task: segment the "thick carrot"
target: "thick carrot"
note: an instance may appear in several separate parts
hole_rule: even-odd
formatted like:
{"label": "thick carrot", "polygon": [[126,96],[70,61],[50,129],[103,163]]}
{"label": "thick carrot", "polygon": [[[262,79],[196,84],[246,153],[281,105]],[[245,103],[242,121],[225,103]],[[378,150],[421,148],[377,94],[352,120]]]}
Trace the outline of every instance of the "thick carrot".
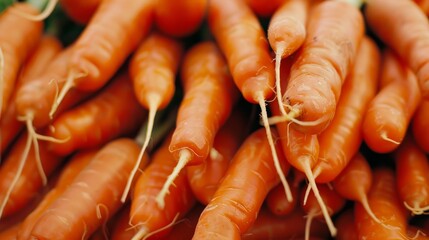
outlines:
{"label": "thick carrot", "polygon": [[[61,42],[56,37],[45,35],[41,39],[39,44],[31,55],[22,66],[20,74],[18,77],[16,88],[31,81],[45,70],[46,65],[62,50]],[[6,111],[0,120],[0,134],[1,138],[0,151],[2,154],[6,149],[17,136],[24,126],[25,125],[16,118],[17,115],[15,102],[16,92],[11,97],[11,99]]]}
{"label": "thick carrot", "polygon": [[112,83],[91,99],[62,114],[51,124],[49,136],[58,139],[67,139],[61,143],[49,142],[49,149],[59,155],[67,155],[79,149],[86,149],[102,145],[115,138],[129,134],[137,130],[143,119],[145,112],[138,102],[134,95],[131,81],[126,73],[121,73],[114,78]]}
{"label": "thick carrot", "polygon": [[[245,233],[251,226],[254,222],[265,198],[269,191],[280,181],[275,167],[272,158],[270,147],[263,129],[259,129],[247,137],[235,155],[224,179],[210,202],[203,211],[198,222],[193,239],[240,239],[241,234]],[[286,162],[280,149],[280,145],[276,144],[276,150],[282,164]],[[273,134],[277,133],[273,128]]]}
{"label": "thick carrot", "polygon": [[[367,2],[364,12],[365,18],[370,29],[386,44],[396,51],[400,56],[415,73],[419,82],[422,93],[426,99],[429,95],[429,57],[425,54],[429,49],[429,28],[428,19],[415,2],[408,0],[385,1],[383,0],[372,0]],[[392,11],[398,12],[392,15]]]}
{"label": "thick carrot", "polygon": [[201,26],[206,15],[208,0],[178,0],[174,1],[166,0],[157,0],[154,11],[154,22],[157,28],[161,31],[171,36],[178,37],[183,37],[188,36],[197,31],[200,26]]}
{"label": "thick carrot", "polygon": [[419,105],[412,119],[411,127],[410,127],[413,134],[414,139],[421,149],[422,149],[427,153],[429,153],[429,121],[426,120],[429,119],[429,101],[425,100],[422,100]]}
{"label": "thick carrot", "polygon": [[255,12],[258,16],[265,17],[271,17],[285,1],[281,0],[263,1],[265,0],[247,0],[245,2],[247,3],[254,13]]}
{"label": "thick carrot", "polygon": [[[40,169],[42,169],[46,175],[52,174],[54,170],[61,162],[61,158],[53,154],[47,150],[46,143],[42,142],[39,147],[37,152],[31,147],[31,143],[27,137],[28,133],[21,136],[13,147],[0,169],[0,203],[0,217],[10,216],[22,208],[38,195],[37,194],[42,187],[45,180],[39,175]],[[22,159],[25,155],[26,159]],[[41,159],[37,159],[39,155]]]}
{"label": "thick carrot", "polygon": [[336,239],[341,240],[358,240],[358,236],[355,224],[355,220],[353,208],[349,208],[340,214],[336,219],[335,223],[338,229],[338,231]]}
{"label": "thick carrot", "polygon": [[335,190],[338,194],[346,199],[361,203],[364,208],[373,219],[376,222],[380,223],[380,221],[374,214],[369,205],[367,196],[372,184],[372,171],[370,166],[365,157],[361,154],[357,153],[350,161],[346,167],[341,172],[333,181],[333,186]]}
{"label": "thick carrot", "polygon": [[313,169],[316,178],[316,182],[325,183],[332,181],[347,165],[351,159],[358,151],[363,139],[361,127],[368,104],[375,97],[377,86],[377,81],[379,74],[380,54],[378,49],[374,42],[368,37],[364,37],[359,48],[354,65],[344,84],[335,115],[331,123],[318,137],[320,146],[319,161]]}
{"label": "thick carrot", "polygon": [[42,33],[43,23],[31,21],[15,14],[14,11],[21,11],[27,13],[37,13],[38,11],[28,3],[20,3],[10,7],[0,15],[0,32],[2,32],[0,39],[0,48],[2,52],[3,63],[2,64],[2,74],[1,78],[2,82],[2,87],[0,90],[0,120],[9,105],[10,97],[14,91],[16,79],[17,79],[20,67],[36,47],[41,37]]}
{"label": "thick carrot", "polygon": [[[269,23],[267,32],[269,44],[274,51],[276,56],[275,61],[276,85],[276,97],[280,107],[283,106],[282,100],[282,94],[280,81],[280,67],[282,59],[288,57],[296,51],[304,42],[306,35],[306,28],[307,16],[309,9],[309,0],[290,0],[288,1],[284,1],[271,18]],[[285,111],[283,107],[280,108],[282,115],[287,115],[286,111]]]}
{"label": "thick carrot", "polygon": [[[181,171],[174,180],[173,185],[169,190],[169,194],[165,196],[164,203],[165,205],[161,207],[158,205],[156,197],[162,189],[165,181],[169,176],[175,167],[175,161],[169,150],[169,146],[171,137],[169,136],[158,150],[154,154],[150,164],[144,171],[144,172],[137,180],[131,203],[130,218],[130,224],[138,230],[132,239],[141,239],[168,225],[176,219],[184,216],[192,207],[196,202],[187,180],[186,171]],[[168,231],[164,231],[165,235]]]}
{"label": "thick carrot", "polygon": [[62,193],[66,190],[73,180],[88,164],[96,154],[97,150],[90,150],[86,151],[80,152],[73,156],[73,157],[61,171],[61,173],[54,187],[45,195],[41,201],[37,206],[22,222],[19,227],[17,234],[17,240],[21,239],[23,240],[28,239],[32,229],[35,224],[41,215],[42,216],[45,212],[45,211],[54,201],[60,197]]}
{"label": "thick carrot", "polygon": [[214,142],[209,155],[205,161],[201,164],[193,166],[189,166],[186,168],[188,180],[195,197],[203,204],[208,204],[216,191],[227,170],[229,167],[231,160],[247,134],[248,129],[245,123],[245,113],[237,107],[228,120],[215,136]]}
{"label": "thick carrot", "polygon": [[140,45],[132,57],[129,67],[129,71],[133,84],[134,92],[140,104],[149,110],[148,125],[142,148],[133,170],[130,175],[128,182],[122,197],[122,201],[124,201],[129,190],[131,182],[138,170],[138,166],[151,138],[155,117],[157,111],[166,107],[170,102],[173,97],[175,90],[175,79],[184,50],[182,44],[177,41],[156,32],[152,32]]}
{"label": "thick carrot", "polygon": [[373,183],[368,196],[368,202],[375,215],[381,220],[381,224],[373,220],[373,219],[363,207],[360,203],[356,203],[354,210],[356,226],[359,238],[360,239],[406,239],[407,217],[407,211],[401,202],[397,191],[394,171],[386,167],[373,169]]}
{"label": "thick carrot", "polygon": [[54,101],[49,115],[53,116],[56,111],[56,109],[70,89],[74,87],[81,90],[88,91],[92,91],[100,89],[114,74],[123,63],[128,56],[138,45],[138,44],[149,31],[152,24],[154,0],[135,0],[125,2],[121,0],[103,0],[100,4],[87,26],[74,43],[72,47],[72,52],[68,62],[66,71],[62,75],[62,79],[67,79],[61,84],[61,89],[55,101]]}
{"label": "thick carrot", "polygon": [[405,206],[415,215],[423,214],[429,210],[429,161],[425,154],[415,143],[411,136],[407,136],[402,143],[394,153],[396,168],[396,173],[397,187],[400,198]]}
{"label": "thick carrot", "polygon": [[201,164],[208,156],[213,145],[214,137],[229,116],[233,107],[237,101],[239,96],[238,91],[234,84],[228,71],[226,63],[221,53],[214,42],[201,42],[194,46],[186,53],[181,71],[181,78],[184,91],[184,96],[180,105],[177,116],[176,125],[169,148],[177,161],[177,166],[168,179],[157,197],[157,201],[161,208],[163,204],[163,199],[176,175],[184,166]]}
{"label": "thick carrot", "polygon": [[83,24],[87,24],[90,20],[95,12],[102,1],[103,0],[59,0],[60,6],[69,17],[78,23]]}
{"label": "thick carrot", "polygon": [[333,119],[344,81],[350,70],[355,57],[364,32],[364,23],[362,14],[358,9],[350,4],[343,1],[325,1],[313,7],[309,16],[307,27],[307,36],[305,41],[292,66],[290,76],[286,90],[283,96],[283,103],[290,111],[288,116],[282,116],[275,121],[290,121],[294,122],[293,127],[305,133],[317,134],[322,132],[330,123]]}
{"label": "thick carrot", "polygon": [[[63,193],[60,197],[59,196],[38,220],[31,232],[30,238],[41,239],[86,239],[107,219],[115,213],[121,205],[120,197],[120,193],[125,186],[128,175],[139,152],[139,145],[132,140],[127,138],[121,138],[110,142],[106,145],[98,152],[87,166],[80,173]],[[147,159],[142,164],[142,166],[147,163]]]}
{"label": "thick carrot", "polygon": [[362,126],[364,140],[369,147],[375,152],[384,153],[394,150],[402,141],[406,133],[407,129],[412,117],[418,106],[422,98],[418,83],[415,74],[392,52],[387,52],[384,58],[396,58],[396,64],[386,64],[381,67],[392,67],[400,69],[393,79],[377,93],[367,108]]}

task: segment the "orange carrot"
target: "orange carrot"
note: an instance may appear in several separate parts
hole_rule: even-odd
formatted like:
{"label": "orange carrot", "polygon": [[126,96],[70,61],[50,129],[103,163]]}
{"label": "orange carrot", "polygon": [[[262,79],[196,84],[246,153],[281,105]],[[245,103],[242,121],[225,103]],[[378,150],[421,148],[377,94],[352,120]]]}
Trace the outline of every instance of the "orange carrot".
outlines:
{"label": "orange carrot", "polygon": [[357,230],[356,230],[354,213],[352,208],[350,208],[343,212],[337,217],[335,222],[337,226],[338,230],[337,237],[336,239],[341,240],[358,240]]}
{"label": "orange carrot", "polygon": [[290,110],[288,116],[281,116],[277,119],[272,119],[274,124],[277,121],[290,121],[294,122],[293,127],[305,133],[314,134],[321,133],[330,123],[333,119],[344,81],[350,70],[355,57],[364,32],[364,23],[362,14],[358,9],[350,4],[343,1],[325,1],[313,7],[309,16],[307,27],[307,36],[305,41],[292,66],[290,76],[286,90],[283,96],[283,104]]}
{"label": "orange carrot", "polygon": [[169,235],[168,234],[169,239],[182,240],[187,240],[192,239],[199,217],[204,208],[202,205],[197,204],[197,205],[193,207],[187,215],[181,220],[175,224]]}
{"label": "orange carrot", "polygon": [[402,141],[404,137],[411,119],[421,100],[421,94],[416,77],[412,71],[399,59],[391,52],[386,52],[385,58],[396,58],[396,64],[383,65],[382,67],[392,67],[400,69],[393,80],[381,89],[370,103],[367,108],[362,127],[364,140],[369,147],[375,152],[384,153],[394,150]]}
{"label": "orange carrot", "polygon": [[[283,186],[279,185],[278,185],[269,192],[265,201],[268,208],[273,214],[281,216],[287,215],[289,214],[295,209],[298,202],[299,197],[298,193],[300,192],[300,185],[298,184],[293,184],[291,185],[291,189],[292,197],[293,197],[292,201],[288,201],[285,194]],[[289,180],[294,180],[296,179],[291,179],[292,174],[288,175]]]}
{"label": "orange carrot", "polygon": [[396,166],[396,175],[397,187],[400,198],[405,206],[415,215],[423,214],[429,210],[429,161],[425,154],[415,143],[411,136],[407,136],[404,141],[394,153],[394,155]]}
{"label": "orange carrot", "polygon": [[[183,217],[192,207],[196,202],[187,180],[186,171],[181,171],[174,180],[173,185],[169,190],[169,194],[165,196],[164,202],[164,206],[160,207],[157,202],[156,197],[162,189],[164,183],[175,167],[175,161],[169,150],[169,146],[171,137],[169,136],[158,150],[153,155],[150,165],[145,169],[143,174],[138,178],[135,187],[131,204],[130,217],[130,225],[139,230],[132,239],[141,239],[150,235],[175,221],[175,219]],[[169,231],[165,231],[164,235]]]}
{"label": "orange carrot", "polygon": [[179,67],[179,64],[183,54],[183,46],[177,41],[155,32],[153,32],[144,40],[134,54],[129,67],[129,71],[133,84],[134,92],[140,104],[149,110],[148,125],[142,148],[133,170],[130,175],[129,179],[121,200],[124,201],[128,193],[132,181],[138,170],[138,166],[151,138],[155,117],[157,111],[166,107],[170,102],[173,97],[175,90],[175,77]]}
{"label": "orange carrot", "polygon": [[1,230],[0,233],[0,239],[5,240],[16,240],[16,237],[19,226],[19,223],[18,223],[4,230]]}
{"label": "orange carrot", "polygon": [[[290,0],[284,2],[275,12],[270,20],[267,32],[269,42],[271,47],[274,51],[276,56],[275,61],[276,85],[276,95],[279,106],[283,106],[282,99],[282,94],[280,80],[280,65],[282,59],[288,57],[296,51],[304,42],[306,35],[306,27],[307,15],[309,8],[309,0]],[[287,114],[283,107],[280,108],[282,115],[287,115]]]}
{"label": "orange carrot", "polygon": [[278,9],[282,4],[282,3],[287,1],[279,0],[266,1],[262,0],[246,0],[246,2],[253,11],[254,12],[259,16],[264,17],[269,17],[273,15]]}
{"label": "orange carrot", "polygon": [[422,100],[419,105],[413,117],[411,125],[411,129],[413,134],[414,139],[421,149],[422,149],[427,153],[429,153],[429,121],[426,120],[429,119],[429,101],[425,100]]}
{"label": "orange carrot", "polygon": [[359,238],[360,239],[406,239],[407,217],[407,212],[400,200],[397,192],[395,176],[393,170],[386,167],[373,169],[373,183],[368,196],[368,202],[375,215],[380,219],[381,223],[377,223],[367,212],[360,203],[356,203],[354,209],[356,226]]}
{"label": "orange carrot", "polygon": [[129,134],[138,129],[145,114],[145,112],[138,102],[133,93],[131,81],[126,73],[121,73],[101,92],[92,98],[69,111],[62,113],[51,125],[49,135],[56,139],[65,139],[65,141],[59,143],[53,142],[49,143],[49,149],[59,155],[67,155],[79,149],[86,149],[99,146],[119,136]]}
{"label": "orange carrot", "polygon": [[178,172],[186,165],[196,165],[200,164],[208,157],[213,144],[214,138],[219,129],[226,121],[230,114],[233,107],[239,96],[238,92],[227,70],[227,66],[223,57],[216,45],[212,42],[201,42],[194,46],[186,53],[181,71],[181,78],[184,91],[184,96],[179,108],[175,128],[169,148],[177,161],[177,166],[165,183],[163,188],[157,197],[157,201],[162,209],[163,199]]}
{"label": "orange carrot", "polygon": [[190,35],[198,30],[202,23],[205,17],[208,3],[208,0],[178,0],[174,1],[166,0],[157,0],[154,11],[154,22],[158,29],[163,32],[169,35],[176,37],[184,37]]}
{"label": "orange carrot", "polygon": [[[365,18],[369,27],[384,43],[392,48],[410,67],[415,73],[419,82],[422,93],[426,99],[429,95],[429,57],[424,52],[428,51],[429,47],[429,34],[428,19],[424,13],[419,8],[417,4],[409,0],[386,1],[382,0],[372,0],[367,2],[364,11]],[[392,14],[392,11],[397,11],[397,14]]]}
{"label": "orange carrot", "polygon": [[[210,202],[203,211],[198,222],[193,239],[240,239],[241,234],[245,233],[252,225],[255,221],[259,210],[267,194],[273,187],[279,183],[279,179],[272,158],[270,147],[263,129],[259,129],[247,137],[235,155],[224,179]],[[280,151],[280,145],[276,144],[276,150],[282,164],[286,162]],[[273,128],[273,134],[277,133]]]}
{"label": "orange carrot", "polygon": [[90,20],[95,12],[102,1],[103,0],[60,0],[60,6],[69,17],[78,23],[83,24],[87,24]]}
{"label": "orange carrot", "polygon": [[128,203],[127,205],[123,207],[117,215],[117,217],[114,222],[112,227],[112,231],[110,237],[111,240],[128,240],[132,239],[132,238],[135,233],[135,232],[131,227],[129,224],[129,215],[130,207]]}
{"label": "orange carrot", "polygon": [[224,176],[237,149],[238,149],[246,135],[247,128],[246,127],[244,113],[241,109],[236,108],[232,115],[216,135],[209,155],[205,161],[201,164],[193,166],[188,166],[186,169],[189,183],[196,198],[205,205],[209,203]]}
{"label": "orange carrot", "polygon": [[413,0],[420,8],[423,12],[423,14],[424,12],[427,16],[429,12],[429,1],[427,0]]}
{"label": "orange carrot", "polygon": [[363,140],[361,128],[363,117],[369,103],[376,94],[377,81],[379,70],[380,56],[378,48],[370,38],[364,37],[362,41],[356,57],[354,65],[344,84],[335,115],[331,123],[318,137],[320,147],[319,160],[313,170],[316,177],[316,182],[323,183],[332,181],[347,165],[352,158],[358,151]]}
{"label": "orange carrot", "polygon": [[[98,227],[118,210],[121,205],[120,197],[120,193],[125,186],[128,175],[139,152],[139,147],[132,139],[122,138],[110,142],[106,145],[98,152],[87,166],[77,175],[73,181],[60,197],[58,197],[38,220],[31,232],[30,238],[45,239],[84,239],[89,237]],[[142,166],[148,162],[143,161]]]}
{"label": "orange carrot", "polygon": [[14,11],[21,11],[27,13],[37,13],[38,11],[28,3],[19,3],[7,8],[7,10],[0,15],[0,32],[4,33],[0,37],[0,47],[2,54],[2,71],[1,77],[0,100],[0,120],[9,105],[10,97],[14,91],[16,79],[17,79],[20,67],[36,47],[41,37],[42,33],[43,23],[31,21],[15,14]]}

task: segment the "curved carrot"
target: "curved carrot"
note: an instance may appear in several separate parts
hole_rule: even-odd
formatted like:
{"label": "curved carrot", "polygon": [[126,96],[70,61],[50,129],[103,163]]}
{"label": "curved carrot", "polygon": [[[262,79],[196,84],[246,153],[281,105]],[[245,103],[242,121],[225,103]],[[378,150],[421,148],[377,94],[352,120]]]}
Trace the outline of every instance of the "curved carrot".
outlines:
{"label": "curved carrot", "polygon": [[400,200],[397,192],[395,176],[393,170],[386,167],[373,169],[373,183],[368,196],[368,202],[375,215],[380,219],[381,223],[377,223],[373,219],[363,207],[360,203],[356,203],[354,209],[357,232],[360,239],[364,238],[369,239],[406,239],[407,217],[407,212]]}
{"label": "curved carrot", "polygon": [[[224,179],[210,202],[203,211],[198,222],[193,239],[240,239],[241,234],[245,233],[249,229],[256,219],[259,210],[267,194],[275,185],[279,183],[279,178],[275,167],[272,160],[271,149],[263,129],[259,129],[247,137],[235,155]],[[286,163],[280,151],[280,145],[276,144],[276,151],[282,163]],[[273,135],[277,132],[273,130]]]}
{"label": "curved carrot", "polygon": [[427,153],[429,153],[429,121],[426,120],[429,119],[429,101],[425,100],[422,100],[419,105],[412,119],[411,128],[413,135],[414,139],[421,149],[422,149]]}
{"label": "curved carrot", "polygon": [[184,166],[201,164],[208,156],[213,145],[214,138],[219,129],[226,121],[230,114],[233,107],[239,96],[238,92],[228,72],[226,63],[221,53],[217,47],[213,42],[201,42],[194,46],[186,53],[181,71],[181,78],[184,91],[184,96],[179,108],[176,123],[176,127],[172,136],[169,148],[177,161],[177,166],[168,179],[157,197],[157,202],[162,207],[163,203],[163,199],[176,175]]}
{"label": "curved carrot", "polygon": [[128,56],[138,45],[138,44],[149,31],[152,24],[152,13],[154,0],[137,0],[125,2],[121,0],[103,0],[100,4],[90,21],[73,45],[72,48],[66,71],[62,73],[61,80],[66,79],[60,85],[60,91],[54,102],[50,102],[52,107],[49,114],[52,117],[65,95],[73,88],[86,91],[92,91],[101,89],[114,74],[123,63]]}
{"label": "curved carrot", "polygon": [[87,24],[90,20],[95,12],[102,1],[103,0],[59,0],[60,6],[69,17],[78,23],[83,24]]}
{"label": "curved carrot", "polygon": [[189,184],[196,198],[203,204],[208,204],[212,198],[225,174],[230,164],[230,162],[246,135],[246,124],[242,124],[246,122],[244,113],[239,109],[237,107],[225,124],[216,135],[209,155],[202,164],[187,167],[186,170]]}
{"label": "curved carrot", "polygon": [[182,44],[177,41],[156,32],[153,32],[143,41],[132,57],[129,67],[129,71],[133,84],[134,92],[140,104],[149,110],[148,125],[145,137],[139,157],[133,170],[130,175],[128,182],[123,194],[122,201],[124,201],[129,190],[130,186],[135,174],[137,173],[140,160],[148,145],[151,138],[155,117],[157,111],[166,107],[170,102],[173,97],[175,90],[175,79],[184,50]]}
{"label": "curved carrot", "polygon": [[[379,0],[367,1],[364,12],[365,18],[370,29],[385,43],[397,52],[401,58],[405,61],[416,74],[422,93],[426,99],[429,95],[429,57],[423,53],[429,51],[429,35],[428,20],[425,14],[419,8],[417,4],[412,1],[406,0],[389,1]],[[392,14],[392,11],[396,11],[402,9],[395,14]]]}
{"label": "curved carrot", "polygon": [[355,220],[354,213],[352,208],[350,208],[343,212],[337,217],[335,222],[338,229],[338,231],[336,239],[341,240],[358,240],[358,236],[355,224]]}
{"label": "curved carrot", "polygon": [[[87,237],[92,233],[103,223],[103,219],[107,219],[117,211],[121,205],[120,197],[120,193],[125,186],[128,174],[131,170],[139,152],[139,147],[133,140],[125,138],[121,138],[108,143],[98,152],[84,170],[82,170],[60,197],[55,200],[46,211],[38,220],[31,232],[30,238],[43,239],[79,239]],[[142,166],[148,162],[145,160],[142,164]]]}
{"label": "curved carrot", "polygon": [[[267,32],[269,44],[274,51],[276,56],[275,61],[276,85],[276,97],[280,107],[283,105],[282,100],[282,94],[280,81],[280,70],[281,60],[293,54],[304,42],[306,35],[306,28],[307,16],[309,9],[309,1],[305,0],[291,0],[287,1],[284,1],[271,18],[269,23]],[[280,109],[282,114],[283,115],[288,115],[282,106]]]}
{"label": "curved carrot", "polygon": [[246,0],[247,5],[259,16],[264,17],[268,17],[272,16],[285,1],[281,0],[274,0],[270,1],[258,0]]}
{"label": "curved carrot", "polygon": [[361,128],[365,112],[369,103],[375,97],[377,86],[377,81],[379,74],[380,54],[378,48],[373,41],[368,37],[364,37],[359,48],[354,65],[345,82],[342,91],[337,107],[335,115],[331,123],[318,137],[320,148],[318,163],[314,166],[313,170],[316,177],[316,182],[321,183],[326,183],[332,181],[347,165],[351,159],[358,151],[363,139]]}
{"label": "curved carrot", "polygon": [[144,110],[139,104],[133,93],[131,81],[126,73],[121,73],[104,89],[97,95],[73,109],[60,114],[56,120],[51,124],[49,135],[56,139],[65,139],[65,141],[59,143],[53,142],[49,143],[49,149],[59,155],[67,155],[79,149],[87,149],[92,147],[99,146],[119,136],[131,133],[137,129],[141,122],[145,114]]}
{"label": "curved carrot", "polygon": [[[42,142],[36,152],[34,148],[31,148],[31,143],[27,137],[28,133],[21,136],[11,150],[8,156],[0,168],[0,217],[8,216],[18,211],[32,199],[33,199],[42,187],[45,180],[39,175],[40,167],[44,172],[48,177],[61,162],[61,158],[48,151],[46,144]],[[24,159],[21,158],[26,155],[28,156]]]}
{"label": "curved carrot", "polygon": [[150,165],[145,169],[143,174],[138,178],[135,187],[131,204],[130,215],[130,225],[138,229],[133,239],[141,239],[168,225],[178,217],[183,217],[192,207],[196,201],[190,188],[187,180],[186,171],[181,171],[174,180],[173,185],[169,190],[169,194],[165,196],[164,202],[164,206],[159,207],[156,197],[162,189],[164,183],[175,167],[175,161],[169,150],[170,137],[168,137],[161,147],[153,155]]}
{"label": "curved carrot", "polygon": [[396,58],[396,64],[383,65],[383,67],[392,67],[401,69],[394,79],[378,92],[367,108],[362,127],[364,140],[369,147],[375,152],[384,153],[394,150],[402,141],[405,135],[411,119],[421,100],[421,92],[416,78],[413,72],[391,52],[386,54],[384,58]]}
{"label": "curved carrot", "polygon": [[176,37],[184,37],[190,35],[198,30],[199,27],[201,26],[206,15],[207,6],[209,1],[207,0],[178,0],[174,1],[166,0],[157,0],[154,11],[154,22],[158,29],[163,32],[169,35]]}
{"label": "curved carrot", "polygon": [[38,11],[28,3],[18,3],[10,7],[0,15],[0,32],[2,32],[0,39],[0,48],[2,52],[3,61],[2,82],[2,89],[0,89],[0,120],[9,105],[10,98],[14,90],[16,81],[20,68],[24,62],[36,47],[40,40],[43,28],[43,23],[31,21],[15,14],[14,11],[21,11],[27,13],[37,13]]}
{"label": "curved carrot", "polygon": [[96,150],[86,151],[77,153],[67,164],[61,171],[61,173],[54,187],[44,196],[42,200],[37,206],[24,220],[20,225],[16,236],[17,240],[23,240],[28,239],[30,234],[33,227],[36,223],[40,216],[44,214],[46,210],[54,201],[60,197],[62,193],[66,190],[73,180],[88,164],[96,154]]}
{"label": "curved carrot", "polygon": [[411,136],[407,136],[402,143],[394,153],[395,162],[396,164],[396,176],[398,193],[405,206],[415,215],[423,214],[427,211],[429,211],[429,161],[425,154],[415,143]]}
{"label": "curved carrot", "polygon": [[[32,54],[22,66],[16,85],[16,90],[21,85],[25,84],[31,81],[45,70],[46,65],[62,50],[61,42],[56,37],[45,35],[41,39],[38,45]],[[0,149],[2,154],[11,142],[23,128],[24,124],[16,119],[17,115],[15,101],[16,95],[16,91],[11,97],[9,105],[0,120],[0,132],[1,140]]]}
{"label": "curved carrot", "polygon": [[294,122],[293,127],[305,133],[314,134],[321,133],[330,123],[333,119],[344,81],[350,70],[355,57],[364,32],[364,23],[362,14],[358,9],[350,4],[343,1],[325,1],[313,7],[309,16],[307,27],[307,36],[305,41],[292,66],[290,76],[286,90],[283,96],[284,105],[290,110],[288,116],[282,116],[276,121],[290,121]]}

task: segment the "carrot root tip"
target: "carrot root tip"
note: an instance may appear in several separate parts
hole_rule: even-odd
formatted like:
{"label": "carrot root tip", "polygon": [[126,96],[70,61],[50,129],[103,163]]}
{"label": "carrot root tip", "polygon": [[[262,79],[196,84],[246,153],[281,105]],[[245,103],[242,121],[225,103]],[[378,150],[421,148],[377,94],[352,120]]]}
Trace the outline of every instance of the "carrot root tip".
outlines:
{"label": "carrot root tip", "polygon": [[385,131],[381,132],[380,135],[381,139],[382,139],[388,142],[392,143],[396,145],[398,145],[401,143],[398,141],[396,141],[392,139],[387,136],[387,132]]}

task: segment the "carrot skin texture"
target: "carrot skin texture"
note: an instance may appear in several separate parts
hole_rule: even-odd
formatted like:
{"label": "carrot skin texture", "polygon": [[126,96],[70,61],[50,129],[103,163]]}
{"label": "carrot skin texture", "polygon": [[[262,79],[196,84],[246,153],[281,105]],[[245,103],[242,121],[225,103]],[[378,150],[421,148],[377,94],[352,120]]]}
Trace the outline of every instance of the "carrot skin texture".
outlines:
{"label": "carrot skin texture", "polygon": [[207,157],[213,144],[215,135],[230,115],[232,108],[239,96],[238,92],[227,70],[227,66],[221,53],[213,42],[201,42],[186,53],[181,71],[183,90],[184,88],[184,96],[180,105],[176,121],[176,127],[171,140],[169,148],[175,157],[179,159],[178,155],[182,149],[190,149],[193,155],[187,165],[193,165],[202,163]]}
{"label": "carrot skin texture", "polygon": [[[364,12],[365,18],[370,29],[387,45],[396,51],[407,63],[416,75],[424,98],[429,97],[429,57],[425,54],[429,49],[429,25],[427,17],[419,8],[417,4],[412,1],[404,0],[393,1],[373,0],[367,2]],[[399,9],[403,9],[395,14],[390,13]]]}
{"label": "carrot skin texture", "polygon": [[[26,163],[16,185],[13,190],[2,214],[2,217],[10,216],[20,210],[33,199],[35,198],[43,186],[42,178],[39,174],[35,157],[34,148],[32,147],[27,158]],[[27,134],[22,134],[13,147],[1,166],[0,171],[0,202],[3,202],[4,197],[16,174],[20,160],[26,144]],[[62,158],[48,151],[46,142],[39,142],[39,151],[42,165],[46,176],[51,175],[55,169],[61,162]]]}
{"label": "carrot skin texture", "polygon": [[88,23],[102,1],[103,0],[60,0],[60,5],[67,15],[76,22],[82,24],[86,24]]}
{"label": "carrot skin texture", "polygon": [[384,88],[380,89],[376,96],[371,101],[367,108],[362,126],[364,139],[368,146],[374,151],[380,153],[385,153],[393,151],[404,138],[412,117],[422,99],[421,92],[415,74],[407,67],[406,63],[402,62],[399,58],[392,53],[384,56],[387,58],[396,58],[396,65],[385,65],[382,67],[390,67],[399,68],[396,78],[391,80]]}
{"label": "carrot skin texture", "polygon": [[260,24],[256,17],[248,6],[242,0],[210,0],[208,8],[208,21],[210,29],[226,58],[233,78],[235,83],[246,100],[252,103],[258,103],[258,93],[261,92],[265,100],[270,99],[273,95],[274,81],[274,65],[271,58],[266,37]]}
{"label": "carrot skin texture", "polygon": [[245,0],[246,4],[251,8],[253,12],[259,16],[264,17],[269,17],[273,15],[280,7],[284,1],[282,0],[274,0],[270,1],[258,0]]}
{"label": "carrot skin texture", "polygon": [[283,97],[283,103],[297,109],[300,112],[297,118],[302,121],[318,121],[310,126],[302,126],[293,123],[293,127],[305,133],[317,134],[323,131],[331,123],[341,92],[342,86],[354,60],[364,32],[364,24],[363,17],[359,10],[347,3],[340,1],[325,1],[314,7],[310,13],[307,25],[307,37],[291,69],[290,78]]}
{"label": "carrot skin texture", "polygon": [[154,10],[154,22],[157,28],[161,31],[171,36],[176,37],[184,37],[188,36],[197,31],[197,30],[201,25],[205,17],[208,3],[208,0],[180,0],[176,1],[162,0],[158,0]]}
{"label": "carrot skin texture", "polygon": [[[89,165],[75,178],[73,182],[67,189],[46,211],[39,219],[33,228],[30,237],[38,239],[81,239],[84,235],[87,238],[102,224],[103,220],[97,218],[97,207],[103,216],[111,216],[121,207],[120,195],[126,183],[128,175],[131,170],[139,152],[139,147],[132,139],[122,138],[113,141],[104,146],[94,157]],[[148,162],[146,157],[142,164],[142,166]]]}
{"label": "carrot skin texture", "polygon": [[317,183],[326,183],[332,181],[347,165],[353,156],[358,151],[363,139],[361,128],[364,118],[363,116],[369,103],[375,97],[377,86],[377,79],[379,75],[380,54],[378,48],[370,38],[364,37],[359,48],[354,65],[349,75],[344,84],[335,115],[331,123],[318,137],[320,146],[319,159],[317,164],[314,168]]}
{"label": "carrot skin texture", "polygon": [[426,120],[429,119],[429,101],[425,100],[422,100],[419,105],[413,117],[411,125],[411,130],[413,134],[414,139],[421,149],[422,149],[427,153],[429,153],[429,121]]}
{"label": "carrot skin texture", "polygon": [[291,192],[293,197],[292,202],[289,202],[286,197],[284,189],[282,185],[278,185],[275,187],[269,192],[265,201],[268,208],[273,214],[280,216],[284,216],[289,214],[295,209],[298,202],[299,196],[299,186],[297,185],[292,184],[291,187]]}
{"label": "carrot skin texture", "polygon": [[133,93],[132,83],[127,74],[122,74],[112,80],[114,81],[97,95],[93,98],[83,103],[71,110],[67,111],[62,114],[52,123],[49,135],[57,139],[67,139],[67,142],[57,143],[53,142],[49,143],[50,150],[59,155],[67,155],[79,149],[86,149],[99,146],[119,136],[129,134],[138,128],[142,121],[145,115],[145,110],[141,107]]}
{"label": "carrot skin texture", "polygon": [[0,37],[0,48],[2,49],[4,58],[3,87],[1,95],[2,99],[1,98],[2,103],[0,111],[0,120],[9,105],[10,97],[14,91],[16,79],[17,79],[20,68],[24,62],[36,47],[41,37],[42,33],[43,23],[31,21],[16,14],[12,11],[20,11],[31,14],[37,14],[39,10],[37,10],[29,4],[23,3],[18,3],[11,7],[1,14],[0,21],[0,31],[4,33]]}
{"label": "carrot skin texture", "polygon": [[[270,149],[264,129],[259,129],[247,137],[235,155],[222,183],[219,187],[214,196],[202,213],[198,222],[193,239],[240,239],[241,234],[245,233],[256,219],[259,210],[266,196],[271,189],[280,182],[278,175],[273,163]],[[276,148],[281,164],[286,162],[280,151],[280,146],[276,144]],[[274,130],[272,134],[277,134]]]}
{"label": "carrot skin texture", "polygon": [[153,31],[146,39],[144,39],[134,54],[129,66],[129,73],[132,80],[135,94],[141,105],[148,109],[150,108],[150,95],[155,94],[161,97],[161,101],[159,104],[159,109],[163,109],[170,103],[175,91],[175,77],[179,67],[184,50],[182,44],[178,41]]}

